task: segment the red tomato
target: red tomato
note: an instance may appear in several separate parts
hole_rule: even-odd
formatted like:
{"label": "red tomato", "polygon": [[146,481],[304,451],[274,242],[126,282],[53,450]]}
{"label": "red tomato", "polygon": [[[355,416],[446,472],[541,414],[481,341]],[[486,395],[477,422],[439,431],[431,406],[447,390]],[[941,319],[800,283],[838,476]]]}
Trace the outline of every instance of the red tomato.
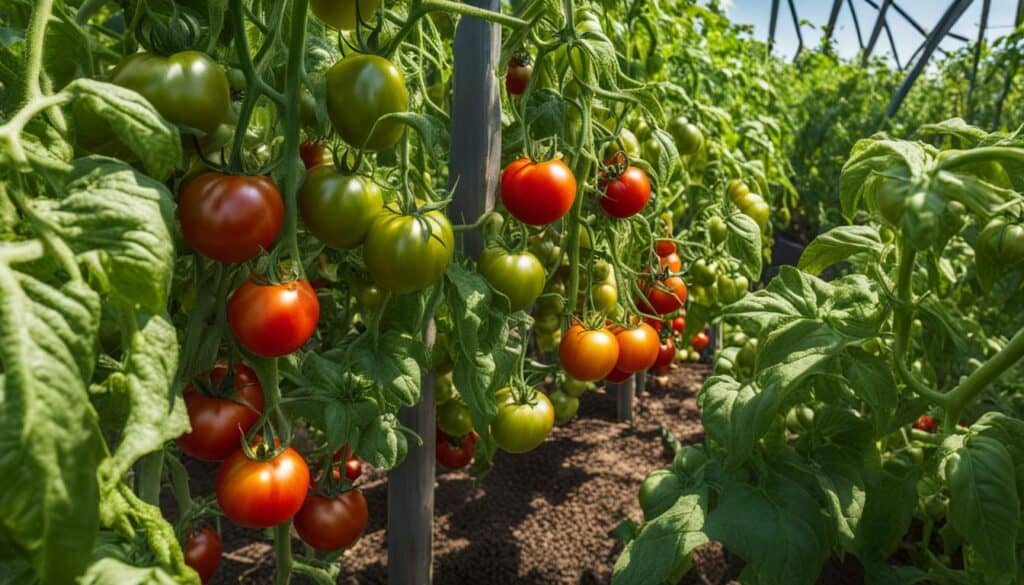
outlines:
{"label": "red tomato", "polygon": [[227,305],[228,322],[235,336],[243,347],[255,354],[264,357],[276,357],[289,354],[302,347],[315,331],[319,316],[319,303],[315,292],[306,280],[298,280],[276,284],[258,284],[250,278],[235,290]]}
{"label": "red tomato", "polygon": [[590,330],[576,322],[564,335],[559,346],[559,357],[562,367],[571,378],[585,383],[602,379],[615,367],[619,353],[618,343],[615,336],[606,328]]}
{"label": "red tomato", "polygon": [[[361,476],[362,472],[362,461],[360,457],[354,453],[350,453],[347,444],[337,450],[333,456],[333,461],[340,461],[344,459],[345,463],[345,470],[346,478],[349,482],[353,482]],[[335,479],[340,479],[340,472],[335,468],[334,473]]]}
{"label": "red tomato", "polygon": [[618,177],[610,180],[604,187],[604,195],[600,198],[599,203],[606,213],[617,218],[627,218],[633,216],[645,207],[650,198],[651,188],[649,180],[645,172],[639,168],[630,166]]}
{"label": "red tomato", "polygon": [[928,415],[921,415],[913,424],[913,428],[931,433],[934,432],[936,424],[934,418]]}
{"label": "red tomato", "polygon": [[620,383],[628,379],[633,374],[629,372],[624,372],[618,369],[614,369],[606,375],[603,379],[608,382],[615,383]]}
{"label": "red tomato", "polygon": [[659,340],[658,333],[650,326],[644,322],[635,327],[622,329],[615,334],[619,347],[619,355],[615,365],[616,370],[626,373],[632,373],[646,370],[654,364],[659,355]]}
{"label": "red tomato", "polygon": [[318,141],[306,141],[300,144],[300,156],[307,170],[328,162],[333,162],[333,156],[323,143]]}
{"label": "red tomato", "polygon": [[643,317],[642,321],[653,328],[656,332],[660,332],[662,328],[663,324],[662,320],[650,317]]}
{"label": "red tomato", "polygon": [[278,525],[294,516],[303,505],[310,485],[310,476],[308,466],[300,454],[294,449],[289,447],[269,461],[261,461],[248,458],[241,448],[222,463],[217,475],[215,486],[217,501],[224,514],[236,524],[243,527],[259,529]]}
{"label": "red tomato", "polygon": [[436,457],[438,462],[445,467],[451,469],[456,469],[464,467],[470,463],[473,457],[474,446],[478,438],[476,433],[472,432],[460,438],[456,437],[451,437],[438,428],[436,438]]}
{"label": "red tomato", "polygon": [[[245,364],[235,363],[233,367],[233,377],[234,397],[224,397],[202,394],[190,382],[186,387],[183,394],[192,430],[177,439],[177,443],[184,453],[196,458],[212,461],[223,460],[240,448],[241,439],[257,421],[264,406],[264,393],[255,372]],[[209,381],[215,389],[221,384],[227,373],[227,365],[218,363],[209,374]]]}
{"label": "red tomato", "polygon": [[706,331],[701,331],[694,336],[691,340],[691,344],[694,349],[699,352],[704,350],[709,344],[710,340],[709,336]]}
{"label": "red tomato", "polygon": [[672,319],[672,328],[675,333],[682,333],[685,329],[686,324],[684,316],[678,316]]}
{"label": "red tomato", "polygon": [[676,253],[677,249],[676,244],[670,240],[657,240],[655,243],[655,252],[658,256],[663,258]]}
{"label": "red tomato", "polygon": [[571,208],[575,200],[577,184],[573,173],[561,159],[535,163],[524,157],[509,164],[503,172],[501,182],[501,198],[504,205],[511,215],[524,223],[537,226],[550,224],[563,217]]}
{"label": "red tomato", "polygon": [[506,90],[511,95],[517,96],[522,95],[525,91],[532,75],[533,67],[528,61],[513,57],[508,61],[505,83]]}
{"label": "red tomato", "polygon": [[646,292],[647,302],[641,301],[639,308],[643,310],[652,310],[658,314],[665,315],[676,311],[682,308],[686,302],[688,290],[685,283],[680,277],[672,276],[647,285]]}
{"label": "red tomato", "polygon": [[191,247],[204,256],[222,262],[244,262],[250,260],[272,245],[283,225],[284,207],[280,191],[270,178],[262,176],[229,175],[216,172],[205,172],[189,182],[183,189],[179,203],[179,215],[183,236]]}
{"label": "red tomato", "polygon": [[197,573],[204,584],[210,580],[218,567],[222,553],[222,542],[218,532],[206,524],[197,534],[189,530],[183,550],[185,563]]}
{"label": "red tomato", "polygon": [[295,516],[294,523],[296,531],[302,540],[314,548],[325,551],[334,551],[347,548],[357,541],[368,523],[368,508],[365,498],[359,489],[354,488],[332,497],[326,497],[314,494],[309,497]]}
{"label": "red tomato", "polygon": [[657,357],[652,367],[654,370],[659,370],[670,365],[674,359],[676,354],[675,342],[672,337],[667,337],[660,343]]}

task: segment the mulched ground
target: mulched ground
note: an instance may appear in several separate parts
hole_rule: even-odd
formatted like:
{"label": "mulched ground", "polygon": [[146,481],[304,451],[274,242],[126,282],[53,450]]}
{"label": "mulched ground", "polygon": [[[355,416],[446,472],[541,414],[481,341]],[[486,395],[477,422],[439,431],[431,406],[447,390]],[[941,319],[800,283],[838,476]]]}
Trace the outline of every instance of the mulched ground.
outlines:
{"label": "mulched ground", "polygon": [[[675,369],[664,387],[652,381],[637,399],[633,424],[616,422],[616,396],[601,390],[584,395],[578,417],[565,426],[556,427],[549,439],[536,450],[524,455],[497,454],[494,468],[476,489],[466,471],[439,471],[437,478],[434,533],[434,582],[440,585],[574,585],[607,584],[622,544],[611,532],[624,518],[641,518],[636,492],[647,473],[670,462],[673,454],[660,437],[663,425],[684,443],[700,442],[703,437],[695,395],[708,370],[706,366],[690,365]],[[386,584],[386,475],[371,471],[359,481],[369,503],[370,523],[360,542],[342,555],[342,583],[346,585]],[[240,529],[223,520],[225,557],[212,583],[271,583],[273,558],[270,546],[255,532]],[[733,583],[743,564],[712,543],[695,552],[694,566],[682,583],[707,585]],[[190,461],[196,494],[210,493],[215,466]]]}

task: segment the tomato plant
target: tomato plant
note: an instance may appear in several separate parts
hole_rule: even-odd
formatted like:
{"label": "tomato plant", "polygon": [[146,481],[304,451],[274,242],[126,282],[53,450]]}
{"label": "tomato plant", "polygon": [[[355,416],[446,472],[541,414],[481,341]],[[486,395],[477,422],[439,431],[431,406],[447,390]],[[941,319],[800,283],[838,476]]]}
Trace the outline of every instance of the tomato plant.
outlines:
{"label": "tomato plant", "polygon": [[223,551],[221,537],[213,527],[207,525],[197,531],[191,532],[187,535],[184,547],[184,559],[186,564],[198,573],[202,583],[208,583],[213,576],[220,562],[221,556]]}
{"label": "tomato plant", "polygon": [[559,347],[559,360],[566,373],[574,379],[584,382],[596,381],[605,377],[616,365],[619,355],[619,345],[615,336],[607,328],[588,329],[577,322],[564,335]]}
{"label": "tomato plant", "polygon": [[212,393],[206,394],[196,389],[192,383],[185,387],[184,396],[191,431],[178,438],[177,442],[182,451],[191,456],[212,461],[223,460],[240,448],[242,438],[257,421],[264,407],[264,393],[255,372],[243,364],[233,364],[231,371],[231,381],[228,392],[220,390],[228,376],[228,365],[218,364],[209,374],[208,380]]}
{"label": "tomato plant", "polygon": [[179,202],[179,212],[182,233],[191,247],[204,256],[223,262],[243,262],[254,258],[260,251],[269,249],[280,232],[283,222],[284,208],[280,192],[271,179],[263,176],[239,176],[208,172],[194,179],[184,187]]}
{"label": "tomato plant", "polygon": [[515,390],[505,387],[497,392],[498,413],[491,423],[491,431],[498,446],[509,453],[523,453],[533,450],[542,443],[552,429],[555,419],[555,409],[550,399],[543,393],[533,389],[523,390]]}
{"label": "tomato plant", "polygon": [[244,450],[239,449],[222,463],[216,477],[216,488],[217,501],[224,514],[237,525],[249,528],[265,528],[278,525],[290,519],[303,506],[310,483],[310,474],[306,462],[298,452],[289,447],[265,461],[250,458]]}
{"label": "tomato plant", "polygon": [[506,209],[518,220],[531,225],[545,225],[553,223],[567,214],[572,206],[576,196],[577,185],[575,176],[565,162],[559,159],[537,162],[525,158],[514,161],[504,169],[501,179],[501,200]]}
{"label": "tomato plant", "polygon": [[309,496],[295,515],[294,524],[296,531],[301,539],[314,548],[325,551],[332,551],[346,549],[356,542],[367,525],[369,513],[365,497],[358,488],[353,488],[332,497],[327,497],[313,493]]}
{"label": "tomato plant", "polygon": [[383,213],[384,209],[382,193],[377,185],[370,179],[354,175],[346,175],[339,172],[330,164],[321,164],[308,172],[305,182],[298,195],[298,202],[303,221],[307,228],[317,239],[334,248],[343,249],[354,248],[365,240],[375,219]]}
{"label": "tomato plant", "polygon": [[451,469],[458,469],[467,466],[472,461],[474,448],[479,436],[474,432],[461,436],[450,436],[438,427],[436,441],[436,457],[438,462],[445,467]]}
{"label": "tomato plant", "polygon": [[292,353],[306,343],[315,331],[320,314],[319,301],[308,281],[298,280],[276,284],[261,284],[249,278],[233,292],[227,304],[227,319],[236,338],[242,346],[259,356],[274,357]]}

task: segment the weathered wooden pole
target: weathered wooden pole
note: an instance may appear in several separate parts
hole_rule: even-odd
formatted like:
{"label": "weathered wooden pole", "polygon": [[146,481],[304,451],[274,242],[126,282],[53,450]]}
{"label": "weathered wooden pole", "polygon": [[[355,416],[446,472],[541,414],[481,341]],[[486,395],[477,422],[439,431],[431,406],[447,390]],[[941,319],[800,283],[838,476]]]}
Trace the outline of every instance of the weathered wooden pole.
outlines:
{"label": "weathered wooden pole", "polygon": [[[493,206],[500,168],[500,92],[494,72],[499,58],[501,37],[499,27],[476,18],[462,17],[457,28],[454,43],[454,87],[453,110],[460,114],[452,117],[449,171],[450,184],[456,186],[453,202],[447,212],[453,223],[472,223]],[[433,374],[428,372],[423,381],[420,404],[400,412],[399,419],[423,438],[423,446],[411,445],[406,460],[390,474],[388,491],[388,584],[393,585],[430,585],[432,581],[432,558],[435,469],[435,411]],[[483,240],[476,230],[460,232],[459,245],[464,254],[473,257],[479,253]],[[500,0],[466,0],[467,4],[500,12]],[[426,332],[428,346],[434,342],[434,328],[432,323]]]}
{"label": "weathered wooden pole", "polygon": [[898,110],[906,96],[918,77],[923,71],[929,60],[941,41],[970,5],[973,0],[955,0],[940,19],[935,28],[929,35],[919,58],[890,103],[887,112],[888,117],[893,117]]}
{"label": "weathered wooden pole", "polygon": [[616,394],[617,404],[617,418],[619,422],[631,422],[633,419],[633,400],[636,390],[636,376],[634,375],[620,383],[610,384],[610,389]]}

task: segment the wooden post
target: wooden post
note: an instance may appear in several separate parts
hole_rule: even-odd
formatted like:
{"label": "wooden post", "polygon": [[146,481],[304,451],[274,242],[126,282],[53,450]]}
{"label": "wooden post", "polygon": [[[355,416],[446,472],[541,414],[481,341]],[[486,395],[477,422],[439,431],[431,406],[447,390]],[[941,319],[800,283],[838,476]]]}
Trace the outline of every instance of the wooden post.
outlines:
{"label": "wooden post", "polygon": [[631,422],[633,419],[633,400],[636,389],[636,377],[634,375],[622,382],[608,385],[615,392],[617,400],[617,417],[619,422]]}
{"label": "wooden post", "polygon": [[880,8],[879,7],[877,18],[867,45],[864,50],[862,56],[862,66],[866,66],[872,53],[876,43],[885,23],[886,12],[891,4],[892,0],[884,0]]}
{"label": "wooden post", "polygon": [[646,389],[647,381],[647,371],[641,371],[636,374],[635,394],[638,396],[640,395],[642,391]]}
{"label": "wooden post", "polygon": [[[453,223],[472,223],[493,206],[500,169],[500,91],[494,73],[500,52],[500,31],[498,26],[475,18],[461,17],[454,40],[454,89],[453,110],[460,114],[453,117],[451,130],[450,183],[456,186],[454,199],[447,212]],[[424,377],[420,404],[400,412],[399,419],[423,438],[422,447],[411,446],[405,462],[390,474],[388,492],[388,584],[393,585],[430,585],[432,581],[432,558],[435,469],[435,410],[433,373]],[[476,257],[484,241],[476,229],[460,233],[458,244],[465,255]],[[467,4],[500,12],[500,0],[466,0]],[[432,322],[426,331],[427,345],[433,345],[435,332]]]}
{"label": "wooden post", "polygon": [[911,71],[893,98],[887,110],[887,116],[891,118],[895,115],[909,91],[913,86],[917,78],[923,71],[929,60],[941,41],[970,5],[973,0],[954,0],[927,39],[921,54]]}

